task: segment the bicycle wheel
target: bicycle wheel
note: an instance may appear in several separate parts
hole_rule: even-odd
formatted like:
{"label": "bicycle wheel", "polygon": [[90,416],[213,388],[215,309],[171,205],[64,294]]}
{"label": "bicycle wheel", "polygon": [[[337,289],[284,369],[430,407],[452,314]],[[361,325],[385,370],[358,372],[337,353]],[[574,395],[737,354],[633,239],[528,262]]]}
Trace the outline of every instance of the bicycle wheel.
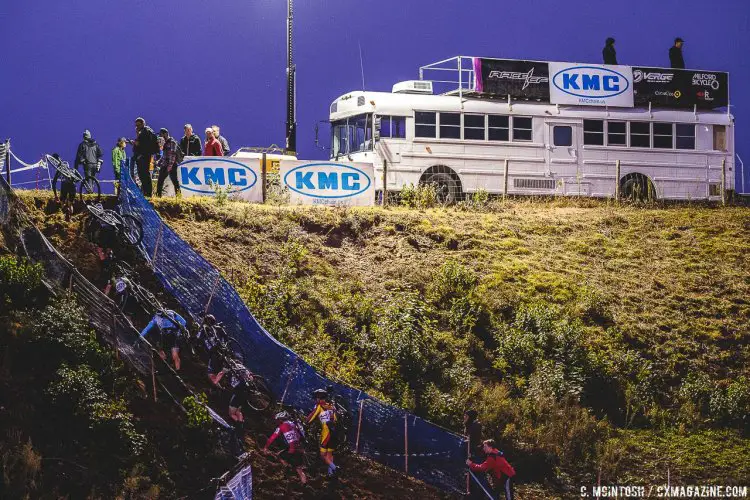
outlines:
{"label": "bicycle wheel", "polygon": [[120,216],[122,220],[122,225],[118,228],[119,235],[126,244],[132,246],[136,246],[140,244],[144,236],[142,222],[135,217],[128,214]]}
{"label": "bicycle wheel", "polygon": [[272,404],[273,398],[272,394],[265,380],[260,375],[253,375],[253,379],[248,385],[248,391],[247,398],[248,406],[254,410],[259,411],[264,411]]}
{"label": "bicycle wheel", "polygon": [[101,193],[100,185],[97,179],[93,177],[86,177],[80,184],[79,188],[80,196],[81,201],[85,203],[84,199],[84,195],[93,195],[93,199],[89,197],[89,202],[94,203],[100,203]]}

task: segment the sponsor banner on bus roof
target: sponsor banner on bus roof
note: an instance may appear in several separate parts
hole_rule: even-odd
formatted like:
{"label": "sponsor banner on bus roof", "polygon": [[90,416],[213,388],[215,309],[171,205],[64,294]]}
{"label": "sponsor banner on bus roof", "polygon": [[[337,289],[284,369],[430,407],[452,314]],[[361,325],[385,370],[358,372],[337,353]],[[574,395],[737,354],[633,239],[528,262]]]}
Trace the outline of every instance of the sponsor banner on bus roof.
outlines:
{"label": "sponsor banner on bus roof", "polygon": [[481,93],[505,97],[509,95],[514,99],[520,99],[537,100],[543,102],[549,102],[550,95],[549,90],[549,75],[548,64],[534,61],[475,58],[474,60],[476,83],[476,90]]}
{"label": "sponsor banner on bus roof", "polygon": [[557,104],[595,106],[634,107],[633,81],[632,71],[630,66],[581,64],[550,62],[549,67],[550,83],[550,103]]}
{"label": "sponsor banner on bus roof", "polygon": [[287,189],[290,195],[290,204],[343,206],[373,206],[375,201],[374,178],[374,169],[371,163],[344,163],[320,161],[290,161],[282,160],[280,166],[280,173],[282,185]]}
{"label": "sponsor banner on bus roof", "polygon": [[178,167],[178,176],[183,197],[199,196],[216,196],[218,192],[226,192],[229,197],[254,202],[262,202],[262,188],[260,170],[260,163],[259,159],[226,157],[188,157]]}
{"label": "sponsor banner on bus roof", "polygon": [[650,102],[653,106],[694,108],[697,104],[698,108],[711,109],[728,106],[728,74],[723,72],[713,72],[641,67],[633,67],[633,76],[635,104],[639,106],[647,106]]}

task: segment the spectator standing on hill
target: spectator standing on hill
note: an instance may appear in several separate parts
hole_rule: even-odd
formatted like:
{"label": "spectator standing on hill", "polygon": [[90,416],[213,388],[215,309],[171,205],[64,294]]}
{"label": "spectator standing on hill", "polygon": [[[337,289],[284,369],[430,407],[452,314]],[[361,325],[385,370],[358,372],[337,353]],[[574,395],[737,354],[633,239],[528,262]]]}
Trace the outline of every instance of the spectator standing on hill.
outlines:
{"label": "spectator standing on hill", "polygon": [[603,50],[603,61],[605,65],[618,65],[616,54],[615,45],[615,39],[611,37],[606,40],[604,49]]}
{"label": "spectator standing on hill", "polygon": [[515,470],[507,461],[504,457],[502,452],[497,449],[493,439],[483,441],[483,450],[486,456],[485,462],[478,464],[469,459],[466,460],[466,464],[472,472],[478,472],[487,473],[491,480],[495,494],[494,498],[503,498],[506,500],[514,500],[513,486],[511,480],[516,474]]}
{"label": "spectator standing on hill", "polygon": [[684,40],[679,37],[675,39],[674,45],[670,48],[669,53],[670,63],[670,67],[674,69],[685,69],[685,64],[682,49],[684,42]]}
{"label": "spectator standing on hill", "polygon": [[217,125],[213,125],[211,128],[213,129],[215,138],[218,140],[222,147],[223,152],[225,156],[230,156],[230,147],[228,142],[226,138],[221,135],[220,131],[220,127]]}
{"label": "spectator standing on hill", "polygon": [[139,117],[135,120],[135,125],[137,136],[135,140],[130,141],[133,146],[133,152],[138,174],[141,184],[141,189],[144,196],[151,197],[152,193],[152,183],[149,170],[151,163],[152,157],[159,152],[159,147],[156,135],[151,128],[146,126],[146,122],[143,118]]}
{"label": "spectator standing on hill", "polygon": [[193,133],[193,128],[191,124],[184,124],[184,136],[180,142],[180,148],[184,156],[201,156],[203,151],[200,139],[197,135]]}
{"label": "spectator standing on hill", "polygon": [[78,147],[73,168],[77,169],[78,165],[83,165],[84,177],[96,177],[102,162],[102,152],[100,147],[96,141],[92,139],[91,134],[89,130],[85,130],[83,134],[83,140]]}
{"label": "spectator standing on hill", "polygon": [[204,148],[204,156],[223,156],[223,152],[222,147],[220,143],[214,136],[214,132],[212,128],[206,128],[205,133],[205,138],[206,142]]}
{"label": "spectator standing on hill", "polygon": [[163,153],[158,162],[159,174],[157,184],[157,197],[161,197],[163,189],[164,181],[168,175],[174,188],[175,195],[179,195],[180,191],[177,173],[177,163],[178,158],[177,151],[179,147],[174,138],[170,136],[167,128],[162,128],[159,133],[160,139],[164,142]]}
{"label": "spectator standing on hill", "polygon": [[125,150],[127,140],[123,137],[120,137],[112,151],[112,163],[115,181],[116,194],[119,195],[119,184],[121,177],[121,169],[124,161],[126,161],[127,157]]}

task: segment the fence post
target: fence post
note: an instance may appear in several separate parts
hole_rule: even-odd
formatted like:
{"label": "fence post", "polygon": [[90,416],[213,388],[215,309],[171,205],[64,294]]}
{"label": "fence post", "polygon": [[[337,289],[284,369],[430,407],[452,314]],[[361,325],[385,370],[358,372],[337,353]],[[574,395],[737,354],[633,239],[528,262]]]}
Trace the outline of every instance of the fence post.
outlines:
{"label": "fence post", "polygon": [[262,192],[262,203],[265,203],[267,198],[267,168],[266,170],[267,153],[264,152],[262,155],[261,164],[261,170]]}
{"label": "fence post", "polygon": [[152,262],[153,262],[155,267],[158,252],[162,236],[163,228],[163,223],[160,223],[159,228],[159,230],[156,241],[154,251],[152,258]]}
{"label": "fence post", "polygon": [[295,358],[295,361],[294,366],[292,370],[289,375],[285,388],[280,401],[280,404],[284,405],[284,401],[288,391],[290,385],[294,374],[296,373],[299,360],[299,358]]}
{"label": "fence post", "polygon": [[12,186],[11,176],[10,153],[10,139],[7,139],[5,145],[5,156],[4,160],[5,164],[7,180],[8,186]]}
{"label": "fence post", "polygon": [[727,199],[726,192],[727,194],[726,183],[726,158],[722,159],[722,182],[721,184],[722,190],[721,194],[722,198],[722,206],[726,206]]}
{"label": "fence post", "polygon": [[[470,484],[471,478],[468,470],[467,469],[466,478],[466,495],[470,495],[471,491]],[[467,436],[466,442],[467,440],[467,459],[472,459],[471,452],[471,445],[470,438],[471,437]]]}
{"label": "fence post", "polygon": [[363,408],[364,403],[365,399],[361,399],[363,400],[360,400],[360,404],[358,420],[357,434],[355,446],[355,453],[359,453],[359,445],[361,428]]}
{"label": "fence post", "polygon": [[204,311],[204,316],[207,314],[214,295],[219,283],[221,279],[221,273],[217,271],[217,276],[215,281]]}
{"label": "fence post", "polygon": [[404,416],[404,444],[405,472],[408,476],[408,412]]}
{"label": "fence post", "polygon": [[388,202],[387,176],[387,161],[384,157],[383,162],[383,182],[382,197],[383,195],[382,204],[383,207],[387,206]]}
{"label": "fence post", "polygon": [[621,163],[619,159],[616,162],[615,188],[615,197],[616,203],[619,203],[620,197],[620,185],[621,167]]}
{"label": "fence post", "polygon": [[157,402],[157,392],[155,376],[155,372],[153,355],[153,351],[151,351],[151,374],[152,380],[153,396],[154,402]]}
{"label": "fence post", "polygon": [[509,164],[509,160],[506,158],[504,162],[504,178],[503,197],[503,201],[505,201],[507,195],[508,189],[508,184]]}

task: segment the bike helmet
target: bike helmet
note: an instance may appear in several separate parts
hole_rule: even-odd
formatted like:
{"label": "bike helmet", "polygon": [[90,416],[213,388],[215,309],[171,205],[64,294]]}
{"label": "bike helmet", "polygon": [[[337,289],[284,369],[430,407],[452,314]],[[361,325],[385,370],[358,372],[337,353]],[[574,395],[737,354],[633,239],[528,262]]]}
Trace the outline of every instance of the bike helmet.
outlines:
{"label": "bike helmet", "polygon": [[211,314],[207,314],[204,318],[203,322],[209,326],[212,326],[216,324],[216,320],[215,316]]}
{"label": "bike helmet", "polygon": [[275,419],[278,420],[286,420],[290,418],[290,417],[289,413],[285,411],[281,411],[275,415]]}
{"label": "bike helmet", "polygon": [[123,279],[118,279],[115,284],[115,288],[117,292],[117,293],[122,294],[127,288],[127,282]]}
{"label": "bike helmet", "polygon": [[314,391],[313,391],[312,395],[317,398],[320,399],[324,399],[328,397],[328,391],[324,389],[318,389]]}
{"label": "bike helmet", "polygon": [[159,308],[161,309],[157,309],[155,314],[158,316],[165,316],[166,314],[166,310]]}

